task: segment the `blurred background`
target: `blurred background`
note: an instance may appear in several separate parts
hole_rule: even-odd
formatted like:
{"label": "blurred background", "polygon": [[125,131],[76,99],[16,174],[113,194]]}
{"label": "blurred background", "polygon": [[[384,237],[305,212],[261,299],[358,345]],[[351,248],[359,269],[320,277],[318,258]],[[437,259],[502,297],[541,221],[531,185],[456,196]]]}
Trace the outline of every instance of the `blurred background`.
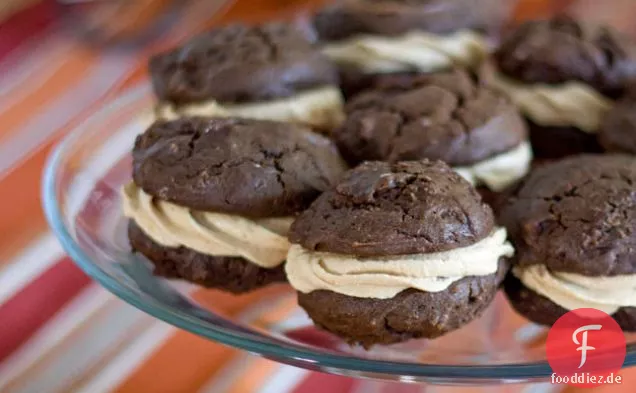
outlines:
{"label": "blurred background", "polygon": [[[144,80],[146,60],[151,53],[168,48],[213,25],[238,20],[251,22],[294,15],[325,3],[317,0],[0,0],[0,392],[185,392],[351,392],[356,381],[287,367],[226,348],[163,324],[125,304],[94,284],[72,264],[47,228],[40,206],[40,177],[46,159],[57,142],[70,130],[113,98]],[[592,20],[607,23],[636,36],[636,26],[633,22],[634,0],[511,0],[510,24],[526,18],[538,18],[564,11]],[[238,299],[215,294],[214,302],[229,314],[239,315],[250,301],[249,296]],[[636,384],[636,370],[624,371],[624,388],[606,387],[593,390],[597,392],[633,392]],[[528,387],[528,392],[549,391],[550,385]],[[201,301],[212,301],[204,292],[198,295]]]}

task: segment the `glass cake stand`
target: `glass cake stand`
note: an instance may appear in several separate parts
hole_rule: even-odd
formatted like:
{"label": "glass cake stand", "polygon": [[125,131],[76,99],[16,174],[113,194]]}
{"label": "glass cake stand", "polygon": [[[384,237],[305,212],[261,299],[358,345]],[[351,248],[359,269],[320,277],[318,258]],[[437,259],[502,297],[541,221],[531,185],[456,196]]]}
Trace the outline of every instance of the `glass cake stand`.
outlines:
{"label": "glass cake stand", "polygon": [[[49,160],[43,179],[44,205],[48,221],[68,253],[85,272],[123,300],[161,320],[209,339],[254,353],[275,361],[307,369],[365,379],[361,392],[407,392],[444,390],[443,385],[481,385],[485,392],[518,390],[507,384],[538,382],[550,376],[551,370],[545,358],[545,329],[528,323],[514,313],[501,295],[481,318],[457,331],[435,340],[418,340],[396,345],[375,347],[368,351],[347,345],[335,337],[316,329],[296,304],[294,291],[285,284],[264,289],[256,294],[237,297],[233,301],[249,304],[249,311],[239,315],[227,312],[219,303],[227,303],[229,296],[216,291],[199,289],[182,282],[170,281],[153,276],[151,266],[143,257],[131,253],[126,235],[126,223],[120,211],[119,188],[130,180],[131,168],[130,150],[135,137],[151,123],[152,94],[149,85],[143,84],[133,89],[98,112],[70,134]],[[636,338],[629,337],[625,366],[636,364]]]}

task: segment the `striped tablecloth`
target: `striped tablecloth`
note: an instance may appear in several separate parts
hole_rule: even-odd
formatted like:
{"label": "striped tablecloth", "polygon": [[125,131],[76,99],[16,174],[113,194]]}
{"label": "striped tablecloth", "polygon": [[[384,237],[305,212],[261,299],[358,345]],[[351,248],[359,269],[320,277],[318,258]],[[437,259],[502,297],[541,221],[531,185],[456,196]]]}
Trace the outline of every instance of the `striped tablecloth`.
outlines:
{"label": "striped tablecloth", "polygon": [[[284,12],[293,12],[301,1],[285,0],[273,1],[249,0],[237,1],[212,18],[206,0],[192,1],[181,17],[184,21],[167,30],[159,39],[137,51],[99,49],[82,43],[59,24],[58,14],[52,0],[24,1],[10,10],[0,7],[0,392],[118,392],[122,393],[243,392],[303,393],[318,392],[342,393],[356,391],[356,381],[280,365],[203,339],[160,322],[117,299],[86,277],[67,257],[47,227],[40,206],[40,176],[46,159],[57,142],[72,128],[123,90],[144,79],[146,57],[159,47],[166,47],[211,24],[236,19],[267,19]],[[293,304],[281,304],[279,313],[264,315],[252,306],[256,299],[250,296],[234,297],[215,293],[213,300],[217,308],[222,306],[228,314],[246,320],[284,318]],[[551,11],[553,4],[534,0],[520,5],[523,15],[537,15]],[[623,390],[616,387],[598,388],[596,392],[634,392],[636,370],[626,370]],[[201,290],[194,295],[201,302],[212,301],[211,292]],[[527,392],[546,391],[545,386],[529,386]]]}

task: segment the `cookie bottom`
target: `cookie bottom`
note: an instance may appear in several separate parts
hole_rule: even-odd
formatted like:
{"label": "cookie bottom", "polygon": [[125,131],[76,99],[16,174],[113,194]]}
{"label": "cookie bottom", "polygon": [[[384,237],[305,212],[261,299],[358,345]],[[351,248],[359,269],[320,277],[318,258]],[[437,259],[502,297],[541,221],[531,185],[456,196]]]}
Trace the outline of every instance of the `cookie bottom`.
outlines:
{"label": "cookie bottom", "polygon": [[[513,308],[520,314],[531,321],[542,325],[551,326],[562,316],[569,311],[523,285],[514,275],[509,274],[504,283],[505,292]],[[615,313],[611,315],[617,322],[624,331],[636,331],[636,307],[622,307]]]}
{"label": "cookie bottom", "polygon": [[596,135],[584,132],[575,127],[557,127],[541,126],[528,120],[528,124],[530,133],[530,140],[532,145],[535,158],[542,158],[553,159],[584,153],[600,153],[603,151],[597,140]]}
{"label": "cookie bottom", "polygon": [[339,71],[340,79],[340,84],[341,90],[346,100],[365,90],[374,88],[388,82],[392,82],[394,83],[402,78],[412,78],[412,77],[423,73],[419,72],[406,72],[384,73],[366,74],[354,68],[341,67]]}
{"label": "cookie bottom", "polygon": [[487,204],[492,208],[495,213],[498,208],[505,200],[504,198],[505,194],[505,190],[501,192],[495,192],[484,186],[478,186],[477,189],[478,193],[481,195],[483,202]]}
{"label": "cookie bottom", "polygon": [[412,289],[404,290],[392,298],[386,299],[358,298],[324,290],[320,290],[307,293],[298,293],[298,301],[317,326],[338,336],[351,344],[360,344],[367,348],[375,344],[390,344],[417,338],[435,338],[459,328],[480,316],[492,301],[507,270],[507,263],[502,259],[497,273],[480,277],[467,277],[454,283],[444,291],[431,293]]}
{"label": "cookie bottom", "polygon": [[273,269],[263,268],[240,257],[212,256],[206,255],[185,247],[172,248],[163,246],[155,242],[134,222],[130,221],[128,228],[128,236],[133,250],[146,256],[154,265],[154,274],[167,278],[182,279],[205,287],[221,289],[236,294],[243,293],[277,282],[286,282],[283,264]]}

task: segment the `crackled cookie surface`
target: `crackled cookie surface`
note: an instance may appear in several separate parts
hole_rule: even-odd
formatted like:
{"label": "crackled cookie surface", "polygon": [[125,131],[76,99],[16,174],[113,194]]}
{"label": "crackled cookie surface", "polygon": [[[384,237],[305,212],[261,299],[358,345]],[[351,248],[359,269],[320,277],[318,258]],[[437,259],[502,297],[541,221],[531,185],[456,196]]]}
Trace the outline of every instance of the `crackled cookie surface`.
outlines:
{"label": "crackled cookie surface", "polygon": [[150,72],[157,96],[162,100],[183,104],[212,98],[221,102],[238,102],[261,101],[291,96],[310,87],[337,84],[337,75],[334,68],[327,58],[319,53],[298,29],[291,25],[279,23],[272,23],[258,26],[232,25],[214,29],[194,38],[181,47],[165,53],[157,55],[150,60]]}
{"label": "crackled cookie surface", "polygon": [[289,282],[298,292],[299,303],[318,326],[336,334],[351,343],[359,343],[367,347],[376,344],[388,344],[421,337],[434,338],[458,328],[479,316],[492,300],[507,269],[506,259],[515,252],[506,239],[505,229],[496,227],[492,212],[472,186],[442,161],[421,160],[410,162],[367,162],[349,171],[336,187],[322,194],[292,225],[289,236],[291,244],[285,268]]}
{"label": "crackled cookie surface", "polygon": [[532,155],[524,122],[516,108],[504,95],[482,84],[478,77],[461,70],[414,76],[384,76],[377,82],[376,87],[353,97],[346,106],[347,119],[335,132],[334,137],[344,158],[353,164],[368,160],[379,160],[393,162],[403,160],[415,160],[425,158],[442,160],[454,167],[475,185],[479,184],[498,191],[520,179],[528,170]]}
{"label": "crackled cookie surface", "polygon": [[133,249],[145,255],[155,266],[155,273],[172,278],[182,278],[198,284],[237,293],[246,291],[285,279],[283,266],[290,245],[287,235],[294,216],[305,208],[323,191],[334,185],[346,168],[334,145],[327,139],[301,126],[275,122],[232,118],[183,118],[178,120],[157,122],[137,138],[133,151],[133,182],[122,188],[123,213],[130,218],[129,237]]}

